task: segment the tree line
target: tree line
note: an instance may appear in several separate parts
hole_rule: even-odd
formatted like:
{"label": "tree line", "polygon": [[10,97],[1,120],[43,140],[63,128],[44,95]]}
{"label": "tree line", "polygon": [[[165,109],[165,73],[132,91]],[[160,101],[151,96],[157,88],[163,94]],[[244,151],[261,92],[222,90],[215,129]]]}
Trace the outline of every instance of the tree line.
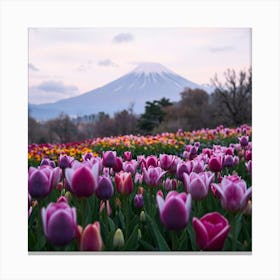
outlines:
{"label": "tree line", "polygon": [[224,74],[225,82],[221,82],[216,75],[211,81],[214,91],[210,94],[201,89],[194,89],[186,88],[181,94],[181,99],[177,102],[172,102],[168,99],[164,98],[157,100],[146,102],[144,114],[136,115],[133,111],[133,106],[127,109],[116,113],[112,116],[102,112],[72,119],[67,115],[63,114],[56,118],[45,122],[38,122],[29,115],[28,122],[28,139],[29,143],[61,143],[79,141],[95,137],[114,136],[130,134],[153,134],[163,132],[174,132],[179,129],[188,130],[193,130],[203,128],[213,128],[221,124],[230,127],[238,126],[245,123],[251,124],[252,118],[252,73],[251,69],[238,72],[229,68]]}

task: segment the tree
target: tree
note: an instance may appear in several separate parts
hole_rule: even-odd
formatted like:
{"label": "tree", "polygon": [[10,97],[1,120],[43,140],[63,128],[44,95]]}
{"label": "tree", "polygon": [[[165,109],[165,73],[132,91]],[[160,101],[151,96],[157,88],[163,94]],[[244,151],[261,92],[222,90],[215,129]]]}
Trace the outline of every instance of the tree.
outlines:
{"label": "tree", "polygon": [[226,125],[231,125],[238,126],[242,124],[246,123],[250,124],[252,117],[252,73],[251,68],[246,71],[240,71],[239,74],[236,74],[235,70],[228,69],[224,74],[225,79],[225,83],[221,83],[218,79],[217,75],[211,80],[215,90],[212,96],[212,104],[215,109],[215,114],[216,118],[218,118],[220,122]]}
{"label": "tree", "polygon": [[163,98],[159,100],[155,100],[151,102],[147,101],[145,106],[145,110],[144,114],[141,115],[138,122],[138,126],[140,130],[147,133],[152,132],[153,129],[158,126],[163,120],[165,113],[163,109],[173,104],[168,100],[170,99]]}

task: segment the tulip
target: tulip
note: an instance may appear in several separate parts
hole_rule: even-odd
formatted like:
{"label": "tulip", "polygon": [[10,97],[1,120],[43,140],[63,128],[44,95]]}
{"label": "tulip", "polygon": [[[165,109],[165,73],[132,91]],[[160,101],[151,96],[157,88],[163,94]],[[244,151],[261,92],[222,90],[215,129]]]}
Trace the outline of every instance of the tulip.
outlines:
{"label": "tulip", "polygon": [[78,197],[88,197],[92,195],[96,189],[98,184],[97,180],[98,178],[99,168],[99,164],[96,162],[91,168],[87,165],[85,164],[81,164],[74,168],[67,168],[65,172],[66,180],[68,184],[71,191]]}
{"label": "tulip", "polygon": [[79,247],[80,251],[101,251],[103,246],[103,243],[101,234],[100,229],[100,225],[98,221],[97,221],[92,224],[87,225],[83,231],[82,226],[78,226],[79,242]]}
{"label": "tulip", "polygon": [[44,206],[41,210],[42,221],[43,225],[44,233],[50,243],[56,246],[63,246],[69,244],[76,236],[77,231],[76,214],[76,208],[71,208],[66,201],[66,199],[61,199],[54,203],[50,203],[45,209]]}
{"label": "tulip", "polygon": [[83,155],[82,156],[83,161],[91,160],[92,157],[93,159],[93,153],[89,152],[87,153],[86,153]]}
{"label": "tulip", "polygon": [[214,173],[209,172],[197,173],[191,172],[190,176],[186,173],[183,174],[183,181],[184,187],[186,192],[191,194],[193,199],[195,200],[199,200],[204,198],[207,197],[210,184],[213,182],[214,177]]}
{"label": "tulip", "polygon": [[188,173],[188,174],[190,173],[192,169],[192,165],[191,161],[186,162],[182,161],[183,162],[178,163],[176,173],[177,178],[181,181],[183,181],[183,173]]}
{"label": "tulip", "polygon": [[132,153],[129,151],[125,151],[124,153],[124,157],[125,161],[131,161],[132,159]]}
{"label": "tulip", "polygon": [[158,165],[158,158],[156,156],[152,155],[150,157],[149,155],[146,159],[146,168],[149,168],[149,166],[157,167]]}
{"label": "tulip", "polygon": [[29,193],[28,194],[28,217],[31,215],[32,211],[31,201],[31,197]]}
{"label": "tulip", "polygon": [[252,160],[249,160],[249,161],[245,163],[246,168],[250,174],[251,176],[252,174]]}
{"label": "tulip", "polygon": [[102,156],[103,164],[106,167],[112,168],[114,166],[116,157],[116,152],[111,151],[107,151],[103,153],[103,158]]}
{"label": "tulip", "polygon": [[208,164],[210,171],[215,172],[219,172],[221,171],[223,167],[222,158],[219,156],[211,156],[209,160]]}
{"label": "tulip", "polygon": [[235,212],[239,211],[244,210],[250,197],[252,192],[252,188],[251,187],[247,189],[246,182],[236,175],[230,175],[232,176],[227,176],[223,178],[220,184],[221,185],[216,184],[212,184],[212,185],[216,190],[220,197],[222,206],[225,209],[231,212]]}
{"label": "tulip", "polygon": [[70,168],[71,168],[72,164],[72,163],[74,160],[74,158],[70,156],[64,155],[60,155],[58,159],[58,164],[61,169]]}
{"label": "tulip", "polygon": [[113,171],[116,172],[120,172],[123,168],[123,161],[121,157],[116,157],[115,160],[113,167]]}
{"label": "tulip", "polygon": [[172,179],[168,178],[167,179],[163,181],[163,187],[164,187],[166,191],[175,190],[176,190],[178,185],[178,181],[176,179]]}
{"label": "tulip", "polygon": [[142,184],[143,180],[143,174],[137,173],[135,175],[134,182],[137,183]]}
{"label": "tulip", "polygon": [[116,249],[121,249],[124,245],[124,236],[122,230],[119,228],[118,228],[115,233],[113,239],[113,247]]}
{"label": "tulip", "polygon": [[249,141],[249,137],[247,136],[243,136],[239,138],[239,142],[242,147],[246,147],[248,145]]}
{"label": "tulip", "polygon": [[143,179],[146,184],[154,187],[159,185],[162,178],[166,173],[166,171],[163,172],[161,168],[160,167],[156,167],[150,166],[148,169],[144,168],[143,173]]}
{"label": "tulip", "polygon": [[32,167],[29,168],[28,181],[28,191],[32,198],[42,198],[47,196],[58,183],[61,177],[61,171],[58,167],[53,169],[50,166],[44,165],[36,169],[36,168]]}
{"label": "tulip", "polygon": [[159,157],[160,162],[160,166],[163,170],[168,171],[171,167],[176,157],[173,155],[161,154]]}
{"label": "tulip", "polygon": [[135,174],[137,169],[138,164],[136,160],[130,160],[132,161],[127,161],[123,163],[123,169],[125,172],[129,172],[133,174]]}
{"label": "tulip", "polygon": [[223,159],[223,166],[226,167],[232,167],[234,164],[234,157],[231,155],[225,155]]}
{"label": "tulip", "polygon": [[96,195],[99,199],[104,200],[108,200],[113,196],[114,192],[114,188],[111,180],[110,177],[104,176],[100,176],[98,180],[98,184],[96,190]]}
{"label": "tulip", "polygon": [[184,193],[179,193],[175,191],[170,191],[167,195],[165,199],[162,196],[158,195],[156,197],[157,204],[159,209],[160,217],[161,221],[165,227],[169,230],[179,231],[186,227],[189,219],[191,208],[191,195]]}
{"label": "tulip", "polygon": [[134,198],[134,204],[135,208],[139,209],[142,208],[143,208],[144,204],[144,202],[143,195],[141,194],[136,194]]}
{"label": "tulip", "polygon": [[117,190],[120,194],[129,195],[133,190],[133,184],[132,177],[131,173],[129,173],[121,171],[121,172],[116,174],[115,177],[115,181]]}
{"label": "tulip", "polygon": [[51,167],[54,168],[56,167],[55,162],[50,160],[51,159],[45,158],[43,158],[40,164],[40,166],[46,165]]}
{"label": "tulip", "polygon": [[223,249],[224,243],[230,230],[230,226],[227,219],[218,212],[213,212],[205,215],[199,219],[194,217],[192,221],[194,230],[196,235],[196,242],[198,246],[201,250],[209,250],[218,251]]}
{"label": "tulip", "polygon": [[192,166],[192,172],[199,173],[204,171],[205,169],[205,165],[203,161],[204,160],[193,160],[192,162],[191,160]]}
{"label": "tulip", "polygon": [[144,211],[142,210],[140,214],[140,221],[141,223],[145,223],[146,221],[146,215]]}
{"label": "tulip", "polygon": [[111,208],[109,200],[107,200],[105,204],[105,201],[100,201],[100,206],[99,211],[101,214],[104,209],[105,211],[105,205],[106,207],[106,211],[108,212],[106,212],[108,216],[111,216],[112,212],[112,208]]}

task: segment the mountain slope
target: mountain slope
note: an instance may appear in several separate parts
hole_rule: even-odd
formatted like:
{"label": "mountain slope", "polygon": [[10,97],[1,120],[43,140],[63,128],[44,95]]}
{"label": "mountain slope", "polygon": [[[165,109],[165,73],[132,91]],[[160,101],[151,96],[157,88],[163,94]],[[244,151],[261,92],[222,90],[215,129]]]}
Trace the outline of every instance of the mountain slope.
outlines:
{"label": "mountain slope", "polygon": [[120,110],[126,109],[132,104],[135,113],[143,113],[146,101],[151,101],[160,99],[164,97],[168,98],[172,101],[178,101],[181,93],[185,87],[194,88],[199,88],[207,90],[207,88],[194,83],[180,76],[158,63],[142,63],[132,71],[116,80],[96,89],[78,96],[62,100],[52,103],[37,105],[29,104],[30,114],[37,119],[44,120],[58,116],[62,112],[71,116],[75,116],[89,114],[96,114],[102,111],[111,115]]}

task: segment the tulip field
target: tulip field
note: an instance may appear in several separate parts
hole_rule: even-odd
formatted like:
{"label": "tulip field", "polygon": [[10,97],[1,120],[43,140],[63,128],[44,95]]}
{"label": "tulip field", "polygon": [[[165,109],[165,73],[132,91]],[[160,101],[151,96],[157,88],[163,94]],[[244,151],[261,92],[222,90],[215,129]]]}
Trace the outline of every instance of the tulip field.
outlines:
{"label": "tulip field", "polygon": [[164,133],[153,136],[131,135],[90,139],[85,141],[61,144],[32,144],[28,146],[28,251],[35,251],[209,251],[252,251],[252,245],[252,156],[251,127],[246,124],[236,128],[228,128],[221,126],[214,129],[204,129],[187,132],[180,130],[175,133]]}

